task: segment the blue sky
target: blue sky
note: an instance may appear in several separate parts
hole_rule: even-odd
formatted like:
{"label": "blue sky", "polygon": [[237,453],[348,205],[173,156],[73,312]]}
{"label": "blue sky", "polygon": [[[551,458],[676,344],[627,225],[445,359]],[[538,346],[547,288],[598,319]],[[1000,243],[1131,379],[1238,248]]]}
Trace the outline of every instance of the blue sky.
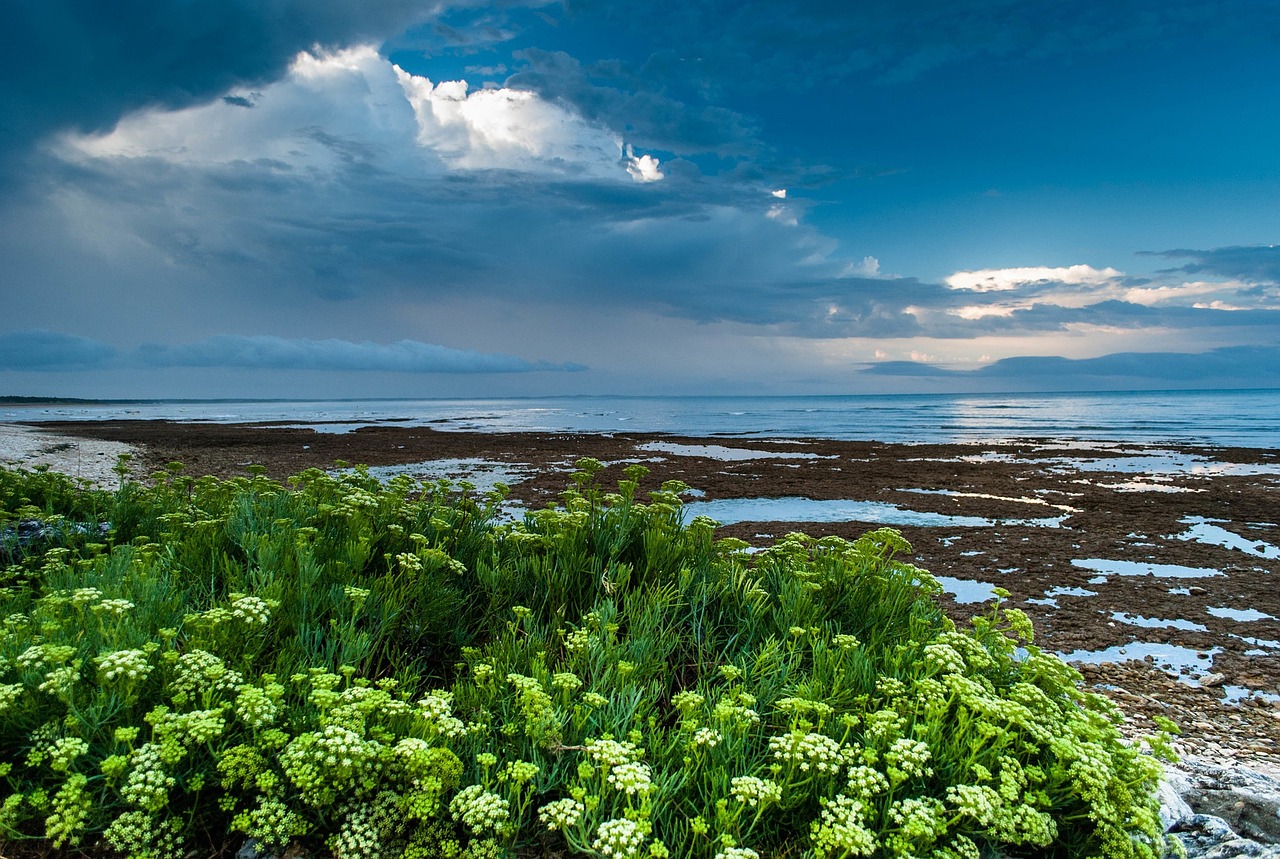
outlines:
{"label": "blue sky", "polygon": [[0,393],[81,396],[471,396],[578,393],[825,393],[1280,386],[1280,7],[1270,0],[1073,2],[681,2],[445,3],[414,0],[227,2],[1,2],[10,25],[0,36],[0,244],[6,312],[0,322]]}

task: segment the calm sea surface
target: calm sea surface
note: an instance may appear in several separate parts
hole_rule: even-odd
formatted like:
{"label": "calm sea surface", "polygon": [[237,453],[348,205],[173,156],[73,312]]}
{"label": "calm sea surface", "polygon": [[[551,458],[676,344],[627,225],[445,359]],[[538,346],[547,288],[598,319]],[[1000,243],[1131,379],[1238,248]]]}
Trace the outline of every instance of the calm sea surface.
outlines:
{"label": "calm sea surface", "polygon": [[467,431],[660,432],[700,436],[745,437],[817,437],[917,443],[980,441],[1022,438],[1280,448],[1280,390],[1261,391],[1068,394],[776,397],[578,397],[519,399],[201,402],[158,401],[142,404],[0,407],[0,421],[131,419],[165,419],[208,422],[274,421],[338,432],[373,424],[428,425],[441,430]]}

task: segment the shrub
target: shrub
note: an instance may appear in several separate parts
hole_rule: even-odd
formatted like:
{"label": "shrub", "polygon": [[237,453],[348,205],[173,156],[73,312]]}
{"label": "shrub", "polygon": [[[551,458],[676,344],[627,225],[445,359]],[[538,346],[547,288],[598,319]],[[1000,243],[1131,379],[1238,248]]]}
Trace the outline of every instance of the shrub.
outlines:
{"label": "shrub", "polygon": [[339,857],[481,857],[566,851],[608,857],[910,856],[975,857],[1010,852],[1052,856],[1156,857],[1164,848],[1154,797],[1160,766],[1119,737],[1120,714],[1103,697],[1082,690],[1077,672],[1035,646],[1026,616],[997,602],[961,631],[938,608],[933,577],[898,559],[910,550],[897,532],[879,529],[853,542],[793,534],[756,556],[739,541],[714,539],[713,521],[682,521],[678,482],[637,501],[638,466],[612,494],[593,483],[598,464],[586,459],[561,503],[507,524],[496,518],[502,492],[476,499],[445,482],[380,484],[360,468],[337,476],[310,469],[283,486],[262,476],[225,481],[183,478],[176,466],[149,488],[126,482],[114,494],[62,485],[49,474],[0,473],[5,498],[41,498],[43,519],[110,522],[98,543],[70,528],[8,565],[0,592],[0,838],[111,849],[128,857],[177,857],[191,844],[238,832],[276,851],[295,841]]}

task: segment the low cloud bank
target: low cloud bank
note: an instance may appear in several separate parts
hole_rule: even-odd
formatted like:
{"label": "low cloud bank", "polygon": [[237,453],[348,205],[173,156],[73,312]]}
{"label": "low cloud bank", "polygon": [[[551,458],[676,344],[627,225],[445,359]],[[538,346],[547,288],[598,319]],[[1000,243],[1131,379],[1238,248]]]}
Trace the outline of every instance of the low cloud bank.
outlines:
{"label": "low cloud bank", "polygon": [[407,339],[385,344],[334,339],[317,340],[268,336],[217,335],[200,341],[174,345],[144,344],[126,353],[92,339],[42,330],[27,330],[0,334],[0,370],[45,371],[96,370],[118,368],[225,368],[275,370],[364,371],[416,373],[516,373],[540,371],[576,371],[586,369],[582,365],[530,360],[516,356],[456,349]]}
{"label": "low cloud bank", "polygon": [[1280,385],[1280,347],[1258,346],[1223,347],[1203,353],[1145,352],[1116,353],[1087,359],[1072,359],[1055,356],[1024,356],[1005,358],[974,370],[954,370],[912,361],[888,361],[871,365],[860,371],[867,375],[917,377],[957,380],[1015,380],[1030,386],[1058,387],[1064,383],[1092,384],[1104,380],[1187,385],[1230,382],[1246,387]]}

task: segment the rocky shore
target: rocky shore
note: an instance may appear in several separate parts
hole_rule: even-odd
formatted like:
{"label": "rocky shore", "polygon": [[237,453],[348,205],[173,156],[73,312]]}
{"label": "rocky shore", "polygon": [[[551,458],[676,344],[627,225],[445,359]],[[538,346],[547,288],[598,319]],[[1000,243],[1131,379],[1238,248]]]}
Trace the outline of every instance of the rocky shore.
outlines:
{"label": "rocky shore", "polygon": [[1161,818],[1168,832],[1180,842],[1190,859],[1233,859],[1237,857],[1280,857],[1280,780],[1275,772],[1262,772],[1240,764],[1228,755],[1212,759],[1188,756],[1166,770],[1166,779],[1162,787]]}

